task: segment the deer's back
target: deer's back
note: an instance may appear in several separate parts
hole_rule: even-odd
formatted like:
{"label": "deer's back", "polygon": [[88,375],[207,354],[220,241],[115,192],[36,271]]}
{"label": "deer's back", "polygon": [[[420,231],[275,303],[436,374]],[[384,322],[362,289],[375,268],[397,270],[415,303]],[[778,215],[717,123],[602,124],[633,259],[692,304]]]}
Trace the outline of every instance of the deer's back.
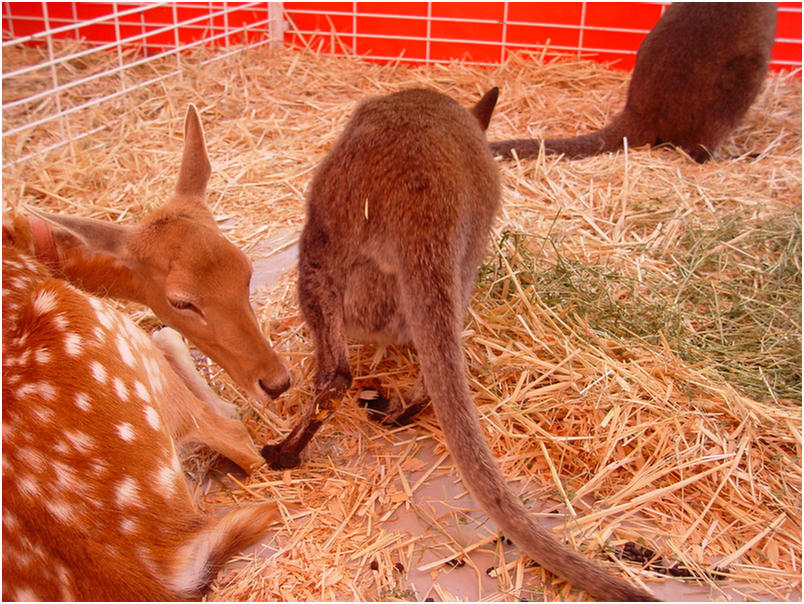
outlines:
{"label": "deer's back", "polygon": [[115,310],[58,279],[51,278],[42,265],[16,249],[3,246],[3,598],[51,600],[68,599],[140,600],[171,596],[159,581],[166,554],[201,517],[194,511],[170,434],[160,418],[159,402],[166,389],[164,361],[141,330]]}

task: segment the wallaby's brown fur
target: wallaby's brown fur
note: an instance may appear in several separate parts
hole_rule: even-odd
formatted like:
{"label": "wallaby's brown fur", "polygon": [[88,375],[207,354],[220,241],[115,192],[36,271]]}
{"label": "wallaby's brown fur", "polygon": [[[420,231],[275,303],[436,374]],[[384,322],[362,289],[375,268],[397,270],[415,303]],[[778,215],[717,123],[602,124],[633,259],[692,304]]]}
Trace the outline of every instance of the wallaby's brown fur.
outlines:
{"label": "wallaby's brown fur", "polygon": [[680,3],[672,4],[640,45],[630,83],[625,108],[602,130],[573,138],[509,140],[491,143],[494,154],[509,155],[514,149],[520,158],[538,155],[542,143],[547,153],[564,154],[573,159],[621,149],[625,137],[630,147],[668,143],[678,146],[699,163],[712,157],[720,143],[736,126],[754,101],[766,76],[776,25],[776,3]]}
{"label": "wallaby's brown fur", "polygon": [[604,600],[650,600],[654,597],[607,572],[557,541],[550,532],[535,522],[506,483],[483,436],[466,378],[460,338],[461,324],[500,198],[499,176],[484,134],[498,96],[494,88],[469,113],[448,97],[430,90],[409,90],[361,103],[314,177],[308,199],[307,220],[300,242],[299,293],[302,312],[315,340],[318,389],[349,387],[351,380],[344,334],[379,343],[413,343],[419,356],[425,386],[457,467],[474,498],[507,536],[542,566]]}

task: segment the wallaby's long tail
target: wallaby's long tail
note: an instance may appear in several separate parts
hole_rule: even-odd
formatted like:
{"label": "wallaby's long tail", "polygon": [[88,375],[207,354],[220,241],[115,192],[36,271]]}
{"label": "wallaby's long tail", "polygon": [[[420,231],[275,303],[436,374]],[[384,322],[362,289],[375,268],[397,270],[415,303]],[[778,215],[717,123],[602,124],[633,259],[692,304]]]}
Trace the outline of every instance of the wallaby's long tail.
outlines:
{"label": "wallaby's long tail", "polygon": [[208,520],[179,550],[174,562],[172,572],[168,573],[167,579],[177,592],[185,594],[187,598],[199,597],[204,594],[222,566],[237,552],[254,543],[264,536],[277,517],[277,507],[275,503],[261,503],[233,509],[222,516]]}
{"label": "wallaby's long tail", "polygon": [[520,159],[538,156],[542,145],[547,154],[563,154],[572,159],[582,158],[600,153],[616,151],[623,147],[623,138],[628,138],[630,146],[639,146],[653,142],[649,140],[648,136],[634,131],[622,114],[618,114],[610,123],[601,130],[579,136],[569,138],[527,139],[514,139],[490,143],[490,148],[493,154],[511,158],[514,150]]}
{"label": "wallaby's long tail", "polygon": [[[505,481],[483,435],[467,383],[460,342],[460,303],[457,295],[458,287],[451,286],[454,276],[426,262],[416,262],[400,284],[401,293],[405,300],[403,305],[411,316],[406,316],[418,354],[426,386],[451,453],[465,484],[479,505],[494,521],[503,533],[539,564],[599,599],[610,601],[656,601],[654,596],[611,574],[561,543],[546,529],[535,522]],[[451,318],[444,317],[445,304],[455,310]]]}

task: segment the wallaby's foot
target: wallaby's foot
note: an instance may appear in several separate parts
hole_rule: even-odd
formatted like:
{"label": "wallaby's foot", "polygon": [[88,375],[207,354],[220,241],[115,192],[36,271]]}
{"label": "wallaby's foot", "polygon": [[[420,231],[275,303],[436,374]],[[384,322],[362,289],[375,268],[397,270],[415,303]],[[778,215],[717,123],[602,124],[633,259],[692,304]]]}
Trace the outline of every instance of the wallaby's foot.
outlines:
{"label": "wallaby's foot", "polygon": [[337,394],[343,393],[351,387],[352,381],[352,377],[349,369],[337,368],[336,370],[319,373],[316,378],[317,391],[320,393],[326,391],[332,391]]}
{"label": "wallaby's foot", "polygon": [[286,469],[298,467],[301,463],[301,453],[321,426],[336,412],[339,405],[339,397],[343,394],[342,381],[329,388],[319,391],[312,403],[299,422],[285,439],[281,443],[265,445],[261,450],[261,454],[271,469]]}
{"label": "wallaby's foot", "polygon": [[319,421],[311,421],[305,425],[304,422],[298,424],[285,440],[278,444],[266,444],[261,451],[261,455],[272,469],[276,470],[296,468],[301,465],[301,453],[323,423]]}
{"label": "wallaby's foot", "polygon": [[[370,387],[363,390],[358,397],[360,405],[366,408],[369,419],[379,424],[391,426],[403,426],[408,424],[430,404],[429,398],[425,395],[412,397],[411,401],[406,404],[396,396],[391,399],[384,397],[376,387]],[[419,389],[414,388],[414,392]]]}

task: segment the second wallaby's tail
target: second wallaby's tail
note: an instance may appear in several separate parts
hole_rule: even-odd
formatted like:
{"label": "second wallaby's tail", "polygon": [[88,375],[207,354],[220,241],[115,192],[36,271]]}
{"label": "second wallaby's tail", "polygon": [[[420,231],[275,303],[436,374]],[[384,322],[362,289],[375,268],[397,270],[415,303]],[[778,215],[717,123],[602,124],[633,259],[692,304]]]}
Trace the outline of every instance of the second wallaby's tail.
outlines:
{"label": "second wallaby's tail", "polygon": [[538,156],[543,145],[546,154],[562,154],[570,158],[575,159],[591,156],[600,153],[617,151],[623,147],[623,139],[628,137],[630,146],[639,146],[651,143],[650,137],[634,128],[632,122],[621,113],[616,116],[610,123],[601,130],[570,138],[526,139],[514,139],[490,143],[492,153],[505,157],[513,157],[513,151],[520,159]]}
{"label": "second wallaby's tail", "polygon": [[221,566],[227,562],[234,554],[257,541],[265,535],[278,516],[276,503],[262,503],[241,507],[230,511],[219,517],[212,518],[202,525],[178,551],[175,557],[172,572],[168,572],[168,580],[176,592],[185,594],[188,599],[200,597],[206,592]]}
{"label": "second wallaby's tail", "polygon": [[653,601],[655,596],[607,572],[602,568],[561,543],[546,529],[533,519],[504,479],[482,433],[466,378],[459,337],[460,323],[457,311],[461,304],[456,298],[457,287],[450,287],[450,275],[429,264],[417,263],[417,271],[411,271],[400,283],[406,315],[422,369],[425,383],[449,449],[465,484],[475,500],[505,534],[537,563],[599,599],[611,601]]}

